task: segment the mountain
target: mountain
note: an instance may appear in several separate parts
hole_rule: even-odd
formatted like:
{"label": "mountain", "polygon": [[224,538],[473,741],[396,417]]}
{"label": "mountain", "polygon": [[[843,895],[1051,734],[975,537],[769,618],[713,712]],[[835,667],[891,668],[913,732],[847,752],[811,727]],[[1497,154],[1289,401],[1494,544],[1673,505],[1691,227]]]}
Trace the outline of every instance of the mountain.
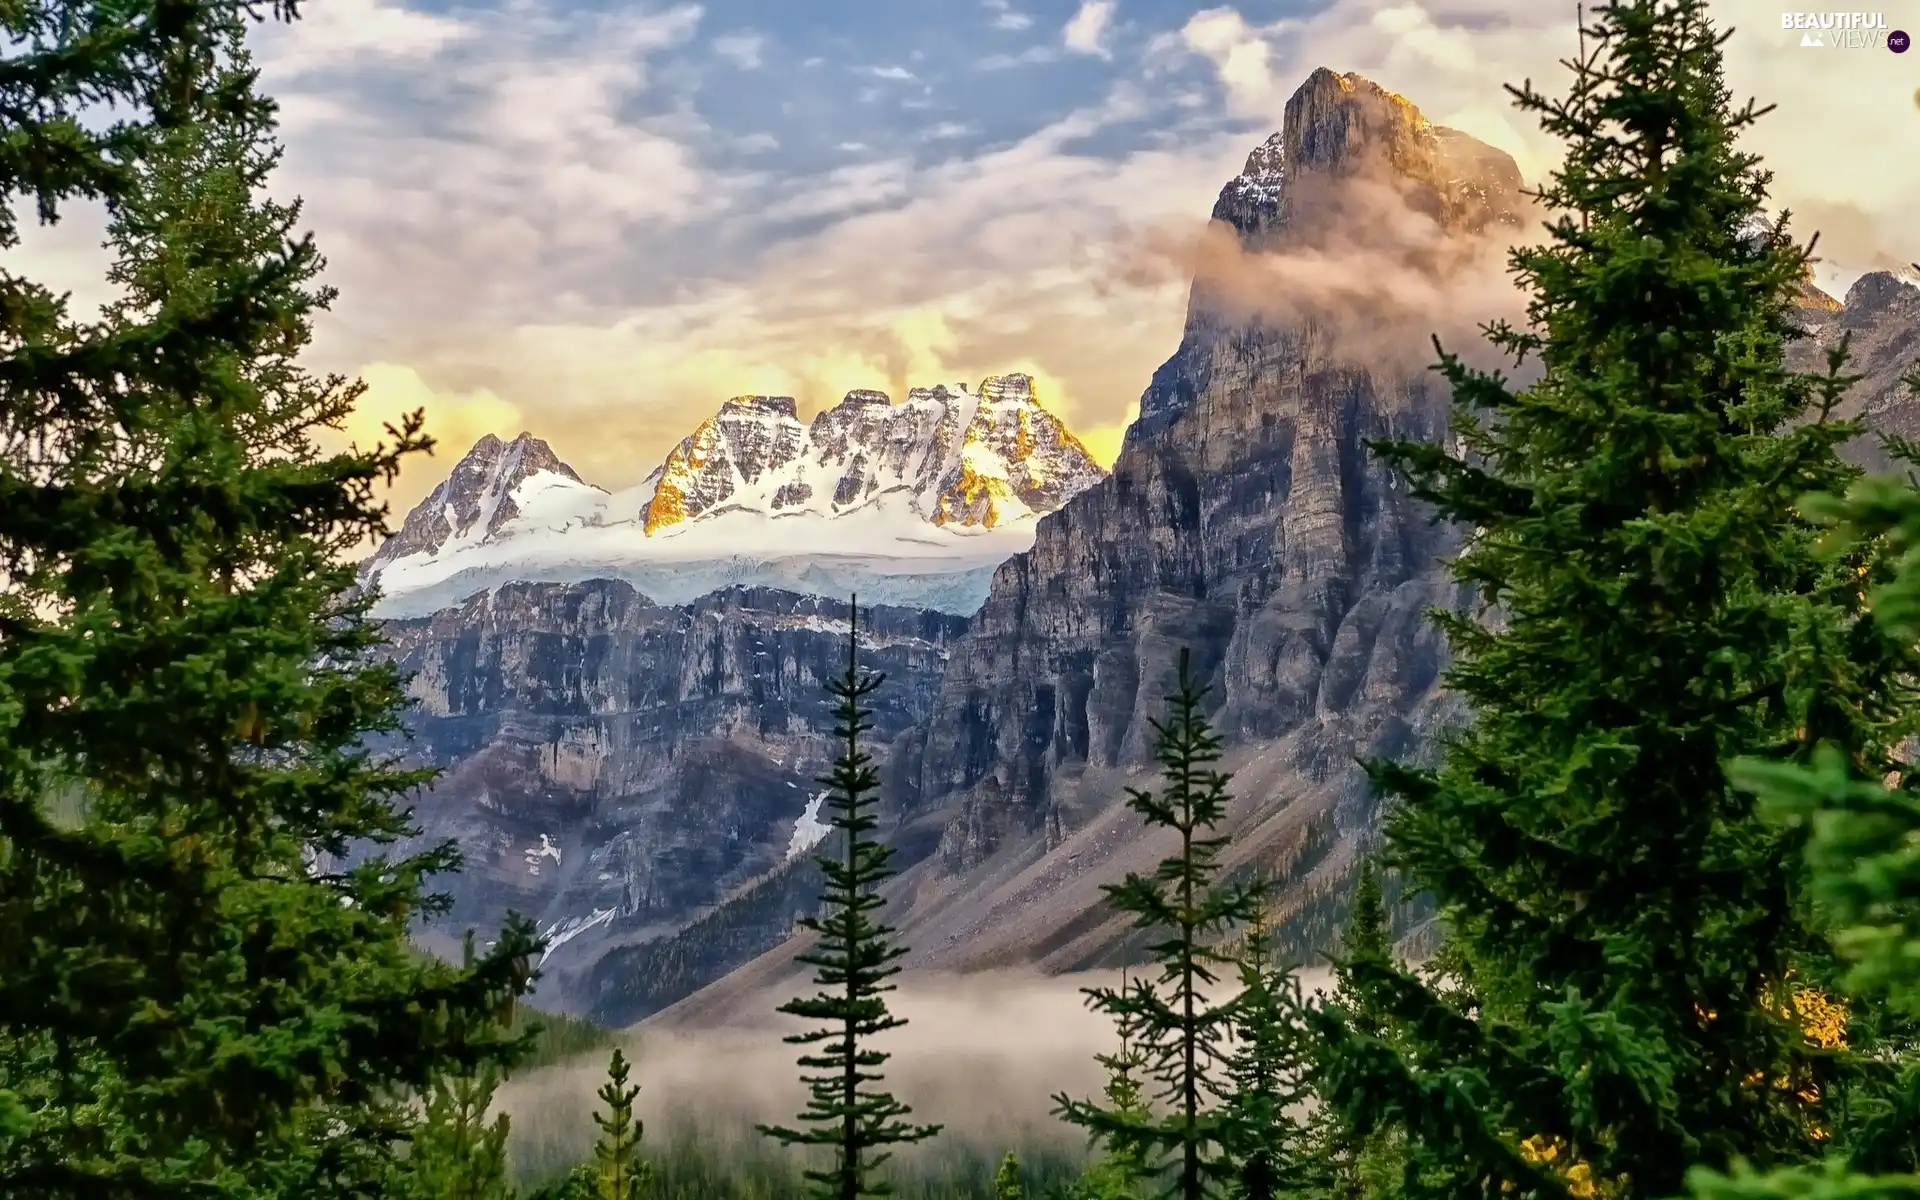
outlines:
{"label": "mountain", "polygon": [[[1311,261],[1332,243],[1412,259],[1414,250],[1378,240],[1392,226],[1421,225],[1445,246],[1499,249],[1517,234],[1527,211],[1519,171],[1509,156],[1426,120],[1413,105],[1363,78],[1316,70],[1286,105],[1283,126],[1220,191],[1211,219],[1225,251],[1201,260],[1180,345],[1150,380],[1113,472],[1040,522],[1033,546],[997,569],[985,602],[954,645],[928,716],[895,740],[886,773],[898,841],[927,852],[898,879],[894,912],[915,967],[970,969],[1027,962],[1058,970],[1104,965],[1127,935],[1099,888],[1163,853],[1119,802],[1127,786],[1149,786],[1152,733],[1184,647],[1211,688],[1209,707],[1237,775],[1233,864],[1279,875],[1289,948],[1308,949],[1335,924],[1354,844],[1372,829],[1376,813],[1355,757],[1417,752],[1450,717],[1438,685],[1445,649],[1424,611],[1464,602],[1442,565],[1457,542],[1363,446],[1372,437],[1438,438],[1446,434],[1449,396],[1427,367],[1431,313],[1416,313],[1405,331],[1308,289],[1249,302],[1247,280],[1262,261]],[[686,948],[669,943],[610,954],[590,978],[601,1020],[629,1022],[671,997],[634,992]],[[784,910],[747,890],[726,909],[765,914],[751,930],[772,953],[674,1010],[716,1013],[791,968]],[[1435,290],[1487,255],[1445,253],[1426,264]],[[738,957],[751,942],[724,910],[703,922],[733,935],[716,943]]]}
{"label": "mountain", "polygon": [[817,777],[828,764],[832,716],[821,682],[844,669],[848,592],[861,594],[864,663],[890,676],[873,718],[876,737],[891,738],[926,716],[949,652],[999,561],[1031,543],[1035,520],[1105,475],[1069,430],[1038,403],[1029,376],[1005,374],[980,384],[916,388],[897,406],[883,392],[857,391],[804,424],[788,397],[734,397],[681,441],[639,486],[615,493],[591,486],[533,435],[481,438],[362,569],[384,592],[376,610],[415,703],[405,753],[444,772],[415,805],[424,844],[450,838],[462,846],[468,867],[451,882],[454,927],[496,928],[510,909],[532,914],[554,940],[542,1002],[567,1007],[577,977],[614,947],[675,934],[737,890],[775,875],[819,833]]}
{"label": "mountain", "polygon": [[[464,871],[439,882],[454,898],[449,928],[497,929],[509,910],[529,914],[559,943],[543,967],[542,1004],[571,1007],[572,975],[592,967],[610,946],[670,935],[743,886],[774,872],[818,837],[819,777],[830,759],[833,716],[821,682],[845,669],[847,602],[734,586],[683,605],[657,605],[622,581],[509,583],[428,616],[390,621],[384,626],[393,660],[409,678],[411,739],[398,748],[444,774],[413,803],[423,835],[410,849],[452,838],[464,850]],[[870,702],[875,737],[888,740],[926,715],[950,647],[967,626],[962,616],[861,604],[862,663],[889,676],[886,688]],[[458,951],[445,926],[435,924],[442,948]]]}
{"label": "mountain", "polygon": [[[1100,889],[1165,852],[1119,802],[1126,787],[1152,786],[1151,733],[1183,646],[1210,687],[1208,713],[1227,743],[1222,768],[1235,772],[1231,870],[1268,872],[1281,886],[1280,935],[1288,952],[1324,949],[1342,921],[1356,851],[1376,837],[1378,810],[1356,759],[1431,756],[1439,733],[1463,714],[1439,686],[1447,651],[1425,610],[1468,611],[1469,598],[1444,569],[1461,535],[1441,525],[1365,447],[1367,438],[1447,438],[1450,397],[1428,365],[1428,332],[1456,315],[1431,306],[1394,321],[1315,291],[1306,271],[1254,272],[1261,263],[1311,263],[1331,249],[1387,249],[1397,265],[1419,255],[1390,241],[1395,218],[1413,214],[1456,252],[1433,255],[1420,304],[1445,295],[1529,227],[1518,168],[1505,154],[1427,121],[1413,105],[1362,78],[1317,69],[1288,101],[1282,130],[1253,152],[1211,213],[1226,251],[1201,259],[1181,343],[1150,381],[1113,472],[1040,522],[1033,546],[998,569],[985,602],[955,644],[927,716],[894,740],[886,771],[896,839],[911,862],[889,894],[911,968],[965,970],[1021,964],[1062,971],[1111,965],[1130,938]],[[716,1021],[792,982],[791,870],[745,889],[677,937],[611,953],[587,978],[600,1019]],[[1892,277],[1866,276],[1840,302],[1807,285],[1801,317],[1813,335],[1791,349],[1803,370],[1849,329],[1863,378],[1846,403],[1875,429],[1899,432],[1920,415],[1896,381],[1920,349],[1920,291]],[[1248,306],[1247,278],[1301,280]],[[1865,438],[1848,452],[1867,462],[1879,452]],[[733,970],[689,997],[691,982]]]}
{"label": "mountain", "polygon": [[775,586],[806,594],[861,595],[876,603],[966,615],[979,605],[996,565],[1031,543],[1035,520],[1106,474],[1063,423],[1038,403],[1029,375],[988,376],[975,391],[962,384],[913,389],[897,406],[882,392],[859,390],[803,424],[790,397],[735,396],[680,442],[638,486],[612,493],[587,484],[542,441],[524,432],[509,443],[483,437],[366,565],[363,578],[383,591],[373,615],[383,619],[423,616],[510,581],[572,583],[609,577],[627,582],[659,604],[683,604],[728,585]]}

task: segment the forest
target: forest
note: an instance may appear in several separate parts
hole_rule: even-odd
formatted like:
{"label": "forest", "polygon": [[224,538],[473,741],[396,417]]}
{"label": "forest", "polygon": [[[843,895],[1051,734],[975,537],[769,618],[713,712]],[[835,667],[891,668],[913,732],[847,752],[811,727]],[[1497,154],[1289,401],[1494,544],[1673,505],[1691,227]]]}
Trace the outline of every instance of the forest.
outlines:
{"label": "forest", "polygon": [[[105,206],[115,299],[95,321],[76,318],[66,295],[0,264],[0,1187],[7,1200],[935,1198],[1445,1200],[1854,1200],[1920,1195],[1920,786],[1907,762],[1920,714],[1920,476],[1865,475],[1838,452],[1861,428],[1832,415],[1852,380],[1843,343],[1817,373],[1788,370],[1794,296],[1815,246],[1765,211],[1769,174],[1739,138],[1766,110],[1728,92],[1721,29],[1703,0],[1619,0],[1589,9],[1565,94],[1507,89],[1565,152],[1538,197],[1551,219],[1510,261],[1528,320],[1485,329],[1490,344],[1538,376],[1523,389],[1434,345],[1453,403],[1453,442],[1371,444],[1439,518],[1474,530],[1452,568],[1482,609],[1436,616],[1452,652],[1446,683],[1471,712],[1430,764],[1366,763],[1384,817],[1322,991],[1269,946],[1268,883],[1222,870],[1231,789],[1202,681],[1186,669],[1155,726],[1158,780],[1121,798],[1168,857],[1106,889],[1146,949],[1122,986],[1089,989],[1086,1003],[1114,1029],[1101,1094],[1051,1098],[1083,1154],[939,1153],[943,1113],[914,1111],[887,1089],[889,996],[905,947],[887,921],[879,788],[857,632],[831,691],[838,718],[818,912],[796,944],[816,987],[782,1006],[806,1106],[746,1151],[650,1138],[634,1110],[648,1067],[605,1032],[529,1010],[542,941],[519,919],[453,963],[417,951],[411,932],[447,906],[432,882],[461,865],[454,846],[400,854],[427,771],[370,746],[405,726],[405,691],[355,581],[355,553],[388,530],[381,486],[433,442],[418,411],[373,446],[323,452],[363,385],[299,365],[332,293],[298,203],[270,200],[278,117],[245,47],[251,25],[299,19],[296,0],[0,0],[0,248],[81,202]],[[517,1072],[609,1052],[587,1162],[516,1165],[494,1096]],[[1383,895],[1418,897],[1438,915],[1439,951],[1415,963],[1397,954]],[[1920,446],[1890,439],[1895,462],[1920,462]]]}

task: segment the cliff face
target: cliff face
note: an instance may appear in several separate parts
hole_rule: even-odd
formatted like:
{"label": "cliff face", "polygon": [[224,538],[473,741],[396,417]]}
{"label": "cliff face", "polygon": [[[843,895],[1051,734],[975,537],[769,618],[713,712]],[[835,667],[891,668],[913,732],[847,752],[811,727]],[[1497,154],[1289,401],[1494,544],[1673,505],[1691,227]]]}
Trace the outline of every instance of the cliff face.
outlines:
{"label": "cliff face", "polygon": [[[1336,312],[1316,312],[1311,299],[1283,314],[1246,312],[1230,277],[1196,278],[1183,343],[1153,378],[1113,473],[1041,523],[1032,551],[1002,566],[966,640],[955,651],[911,773],[921,806],[951,811],[942,846],[944,868],[966,872],[1009,846],[1056,843],[1105,797],[1077,796],[1072,781],[1089,768],[1132,769],[1148,762],[1152,731],[1184,645],[1213,690],[1214,720],[1235,741],[1289,739],[1287,755],[1306,789],[1343,802],[1340,823],[1356,827],[1366,816],[1353,756],[1407,751],[1431,722],[1442,647],[1421,611],[1456,599],[1441,565],[1453,544],[1364,447],[1370,437],[1436,438],[1445,432],[1447,397],[1416,355],[1363,356],[1339,342]],[[1507,156],[1428,122],[1409,103],[1357,77],[1317,70],[1287,106],[1285,129],[1251,155],[1245,171],[1222,190],[1212,217],[1246,255],[1279,255],[1316,246],[1349,211],[1353,189],[1372,188],[1456,240],[1518,223],[1521,179]]]}
{"label": "cliff face", "polygon": [[[611,944],[671,932],[739,886],[811,847],[832,720],[822,682],[845,669],[847,606],[776,591],[733,588],[684,606],[656,606],[621,582],[510,585],[428,618],[391,623],[389,633],[398,665],[412,675],[414,754],[447,772],[416,804],[428,840],[457,839],[468,859],[465,871],[449,882],[456,899],[453,927],[496,928],[509,908],[534,916],[563,943],[546,966],[543,1000],[569,1002],[572,970],[595,960]],[[966,627],[963,617],[862,606],[862,665],[891,677],[872,703],[876,736],[891,737],[925,716],[950,646]]]}

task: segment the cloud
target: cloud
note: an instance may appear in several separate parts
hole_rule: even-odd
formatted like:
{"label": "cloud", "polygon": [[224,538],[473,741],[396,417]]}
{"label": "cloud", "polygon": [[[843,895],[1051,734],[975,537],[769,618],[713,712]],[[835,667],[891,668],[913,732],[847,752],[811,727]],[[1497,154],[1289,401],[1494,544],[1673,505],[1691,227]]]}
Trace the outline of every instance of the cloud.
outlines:
{"label": "cloud", "polygon": [[721,36],[713,40],[713,48],[716,53],[742,70],[756,70],[763,64],[762,53],[766,44],[766,37],[750,33],[738,33]]}
{"label": "cloud", "polygon": [[868,73],[877,78],[896,81],[911,81],[916,79],[915,75],[905,68],[897,65],[887,65],[867,68]]}
{"label": "cloud", "polygon": [[1115,8],[1114,0],[1083,0],[1075,14],[1063,28],[1063,43],[1070,52],[1110,59],[1112,54],[1101,44]]}
{"label": "cloud", "polygon": [[1013,32],[1022,31],[1034,25],[1034,19],[1031,15],[1013,8],[1009,0],[984,0],[985,7],[995,15],[991,26],[997,30]]}
{"label": "cloud", "polygon": [[1249,25],[1236,9],[1216,8],[1195,13],[1180,30],[1181,40],[1188,49],[1212,61],[1231,110],[1242,115],[1263,115],[1270,110],[1277,85],[1271,66],[1271,50],[1262,32]]}
{"label": "cloud", "polygon": [[270,48],[266,56],[272,69],[283,78],[357,62],[372,56],[393,60],[407,60],[433,56],[454,42],[470,39],[478,32],[474,26],[453,17],[418,12],[381,0],[333,0],[304,11],[301,20],[293,28],[267,26],[263,39]]}
{"label": "cloud", "polygon": [[[316,72],[296,40],[262,49],[267,89],[299,113],[278,188],[309,197],[308,213],[325,235],[333,283],[359,299],[347,321],[367,331],[359,353],[372,358],[389,329],[427,335],[438,329],[508,324],[571,302],[569,294],[606,261],[606,245],[664,238],[679,224],[714,213],[730,195],[702,165],[695,143],[703,133],[650,84],[649,61],[691,39],[700,18],[697,7],[567,13],[524,3],[504,11],[469,13],[470,36],[441,44],[426,65],[380,86],[370,86],[358,62]],[[294,53],[301,70],[288,77],[283,51]],[[305,22],[286,32],[297,39]]]}

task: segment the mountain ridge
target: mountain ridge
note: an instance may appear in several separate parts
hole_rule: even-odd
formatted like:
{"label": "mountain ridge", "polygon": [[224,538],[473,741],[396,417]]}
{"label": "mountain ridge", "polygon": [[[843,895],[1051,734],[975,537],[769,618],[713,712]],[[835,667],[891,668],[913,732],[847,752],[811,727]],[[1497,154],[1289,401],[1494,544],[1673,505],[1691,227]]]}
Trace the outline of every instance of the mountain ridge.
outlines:
{"label": "mountain ridge", "polygon": [[976,606],[994,566],[1031,542],[1034,521],[1106,474],[1070,429],[1039,402],[1030,375],[987,376],[975,390],[964,383],[912,389],[899,405],[882,392],[859,388],[802,424],[792,397],[748,395],[730,398],[677,444],[640,484],[615,492],[587,484],[540,439],[527,432],[504,444],[492,434],[482,438],[362,567],[362,580],[383,592],[373,614],[383,620],[425,615],[505,582],[579,582],[591,578],[620,578],[661,603],[683,603],[727,585],[778,586],[809,594],[865,593],[878,602],[964,614]]}

